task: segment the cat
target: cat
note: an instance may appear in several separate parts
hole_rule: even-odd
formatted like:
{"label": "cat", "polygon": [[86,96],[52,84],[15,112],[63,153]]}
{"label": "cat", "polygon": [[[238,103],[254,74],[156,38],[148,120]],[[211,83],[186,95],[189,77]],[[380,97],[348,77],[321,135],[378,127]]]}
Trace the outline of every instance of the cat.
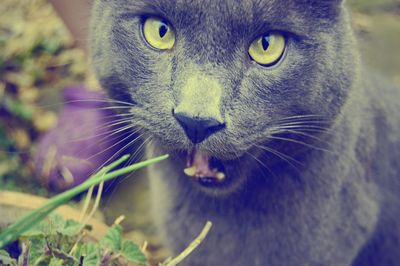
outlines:
{"label": "cat", "polygon": [[91,21],[91,44],[92,62],[99,80],[113,101],[128,104],[121,111],[149,142],[145,142],[148,157],[169,153],[170,159],[149,168],[148,173],[150,181],[153,218],[165,243],[177,255],[199,234],[207,220],[214,223],[207,237],[181,265],[336,265],[400,265],[400,163],[400,91],[364,65],[360,59],[346,7],[341,0],[215,0],[99,0],[94,3]]}

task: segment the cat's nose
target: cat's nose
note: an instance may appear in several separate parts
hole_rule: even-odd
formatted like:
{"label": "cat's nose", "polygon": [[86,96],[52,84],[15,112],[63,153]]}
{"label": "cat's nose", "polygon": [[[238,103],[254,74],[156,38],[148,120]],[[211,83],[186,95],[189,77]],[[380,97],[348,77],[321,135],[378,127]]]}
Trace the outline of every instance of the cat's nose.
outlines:
{"label": "cat's nose", "polygon": [[173,109],[173,114],[176,120],[177,120],[184,130],[189,139],[195,144],[199,143],[201,142],[214,133],[224,128],[226,123],[221,122],[216,119],[208,117],[194,117],[184,112],[175,112]]}

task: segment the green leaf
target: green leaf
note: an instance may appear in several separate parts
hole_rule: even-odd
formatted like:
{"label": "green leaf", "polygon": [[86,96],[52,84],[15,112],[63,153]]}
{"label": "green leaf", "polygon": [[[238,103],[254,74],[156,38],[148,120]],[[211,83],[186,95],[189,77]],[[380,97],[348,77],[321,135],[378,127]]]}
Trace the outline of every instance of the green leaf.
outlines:
{"label": "green leaf", "polygon": [[81,245],[77,250],[75,256],[79,261],[83,256],[83,266],[96,266],[99,259],[98,252],[98,247],[96,244],[92,243],[88,243]]}
{"label": "green leaf", "polygon": [[29,238],[29,240],[31,243],[29,253],[29,261],[32,262],[36,262],[39,258],[43,258],[43,257],[45,254],[46,241],[45,240],[43,237],[32,237],[34,238]]}
{"label": "green leaf", "polygon": [[78,235],[83,227],[81,224],[73,220],[67,220],[63,228],[58,228],[57,231],[58,232],[63,235],[72,237]]}
{"label": "green leaf", "polygon": [[49,266],[63,266],[64,261],[61,259],[53,257],[50,261]]}
{"label": "green leaf", "polygon": [[52,236],[57,234],[57,232],[61,231],[66,227],[66,223],[67,223],[61,216],[54,214],[49,214],[48,218],[37,224],[33,227],[21,235],[23,237],[35,237],[48,236]]}
{"label": "green leaf", "polygon": [[108,231],[105,236],[101,239],[100,244],[102,247],[110,249],[113,251],[118,252],[121,250],[122,242],[122,227],[119,225],[113,225]]}
{"label": "green leaf", "polygon": [[136,263],[140,265],[146,265],[146,262],[147,260],[145,256],[138,246],[132,242],[130,241],[124,240],[122,244],[122,247],[121,254],[127,261]]}
{"label": "green leaf", "polygon": [[140,265],[146,265],[146,258],[137,245],[130,241],[124,240],[122,238],[122,230],[123,232],[122,226],[118,225],[113,225],[109,230],[105,236],[101,239],[100,244],[103,248],[108,249],[123,256],[127,261],[136,263]]}
{"label": "green leaf", "polygon": [[[65,219],[61,216],[53,213],[49,215],[49,219],[47,219],[47,226],[49,229],[53,234],[58,232],[64,228],[65,228],[67,223]],[[46,220],[42,223],[46,224]]]}
{"label": "green leaf", "polygon": [[17,265],[17,261],[15,259],[11,258],[9,254],[4,250],[0,250],[0,265],[7,265],[7,266],[9,265],[14,266],[14,265],[16,266]]}
{"label": "green leaf", "polygon": [[82,228],[86,228],[79,223],[73,220],[65,220],[60,216],[55,214],[51,214],[47,219],[43,221],[36,225],[31,229],[22,234],[23,237],[36,237],[51,236],[59,234],[70,237],[75,236],[79,234]]}

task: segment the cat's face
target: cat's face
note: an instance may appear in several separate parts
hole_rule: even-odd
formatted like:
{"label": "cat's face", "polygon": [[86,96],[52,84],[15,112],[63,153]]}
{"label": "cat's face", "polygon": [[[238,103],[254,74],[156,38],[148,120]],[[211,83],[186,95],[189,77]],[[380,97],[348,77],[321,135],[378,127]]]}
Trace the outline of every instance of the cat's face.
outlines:
{"label": "cat's face", "polygon": [[[228,164],[254,151],[260,145],[268,147],[268,143],[279,140],[273,137],[283,133],[302,132],[311,135],[318,134],[319,129],[328,125],[315,121],[321,119],[330,124],[335,119],[344,103],[353,78],[353,57],[348,43],[350,31],[344,15],[341,0],[318,1],[270,0],[194,0],[98,0],[93,11],[91,41],[94,67],[102,84],[109,92],[112,98],[134,104],[129,111],[132,115],[131,122],[142,128],[166,151],[190,153],[188,166],[195,164],[200,168],[202,163],[213,161],[214,166],[225,173],[230,178],[239,179],[234,172],[230,173]],[[251,57],[249,49],[254,42],[271,34],[276,34],[284,38],[282,51],[276,60],[266,66]],[[143,30],[149,19],[162,22],[150,35],[158,34],[161,41],[167,30],[174,35],[157,49]],[[274,148],[283,151],[289,142],[280,141]],[[204,127],[208,129],[200,132],[204,125],[199,125],[204,119],[215,122]],[[184,114],[183,123],[179,114]],[[203,174],[212,169],[211,165]]]}

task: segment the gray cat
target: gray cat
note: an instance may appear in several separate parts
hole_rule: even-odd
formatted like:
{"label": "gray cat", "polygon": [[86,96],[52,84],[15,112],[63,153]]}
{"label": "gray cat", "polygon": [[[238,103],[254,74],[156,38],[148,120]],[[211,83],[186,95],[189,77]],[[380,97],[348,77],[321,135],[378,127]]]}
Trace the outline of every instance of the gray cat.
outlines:
{"label": "gray cat", "polygon": [[152,138],[145,150],[148,156],[170,153],[170,160],[149,169],[151,184],[154,219],[166,244],[177,254],[193,240],[209,219],[214,225],[205,240],[183,264],[188,265],[294,265],[400,265],[400,156],[400,91],[384,81],[360,63],[346,9],[340,0],[112,0],[98,0],[94,6],[91,28],[92,59],[99,79],[113,100],[127,103],[124,113],[143,136]]}

